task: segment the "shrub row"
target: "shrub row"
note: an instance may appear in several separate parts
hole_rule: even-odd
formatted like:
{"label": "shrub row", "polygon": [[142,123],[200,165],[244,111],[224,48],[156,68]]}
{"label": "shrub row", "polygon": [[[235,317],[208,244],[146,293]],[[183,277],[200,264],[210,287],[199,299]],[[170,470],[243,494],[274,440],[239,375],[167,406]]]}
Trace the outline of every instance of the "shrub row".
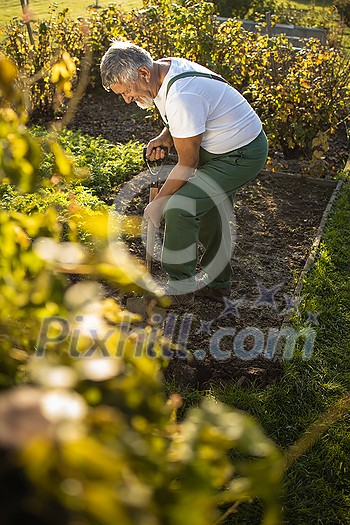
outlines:
{"label": "shrub row", "polygon": [[307,155],[321,156],[327,148],[328,137],[349,112],[350,102],[350,67],[341,49],[323,46],[316,40],[307,42],[302,50],[295,50],[284,36],[270,38],[260,33],[254,34],[245,32],[238,20],[232,19],[218,25],[215,5],[206,1],[171,3],[160,0],[155,5],[146,0],[142,10],[122,13],[114,4],[105,9],[90,10],[85,20],[72,21],[66,12],[51,15],[50,19],[36,26],[36,49],[31,49],[26,39],[23,25],[19,22],[8,25],[5,31],[6,37],[2,45],[4,52],[14,60],[27,77],[42,71],[39,88],[32,86],[31,93],[33,107],[41,112],[52,107],[55,91],[49,75],[49,64],[64,48],[75,58],[78,74],[84,50],[83,41],[93,50],[95,67],[92,71],[99,81],[96,66],[112,37],[129,39],[148,49],[155,58],[163,56],[181,56],[197,61],[214,69],[247,96],[263,120],[272,148],[281,150],[288,155],[302,152]]}

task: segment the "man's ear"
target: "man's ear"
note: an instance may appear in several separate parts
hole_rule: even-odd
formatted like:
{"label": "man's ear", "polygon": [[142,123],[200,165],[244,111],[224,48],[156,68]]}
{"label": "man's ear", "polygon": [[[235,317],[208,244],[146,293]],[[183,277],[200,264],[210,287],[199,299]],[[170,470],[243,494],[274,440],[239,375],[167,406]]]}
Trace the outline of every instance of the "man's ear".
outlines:
{"label": "man's ear", "polygon": [[140,66],[138,69],[140,75],[142,79],[143,79],[147,82],[149,82],[150,81],[151,73],[147,67],[145,66]]}

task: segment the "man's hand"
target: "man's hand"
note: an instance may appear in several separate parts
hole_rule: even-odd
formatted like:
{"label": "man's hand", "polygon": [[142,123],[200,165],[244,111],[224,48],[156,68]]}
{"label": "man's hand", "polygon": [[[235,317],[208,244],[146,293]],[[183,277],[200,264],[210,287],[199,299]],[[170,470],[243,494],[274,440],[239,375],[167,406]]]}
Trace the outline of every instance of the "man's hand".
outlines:
{"label": "man's hand", "polygon": [[160,224],[163,214],[165,206],[168,200],[167,198],[157,198],[150,202],[147,206],[144,211],[144,217],[147,221],[150,220],[156,228],[159,228]]}
{"label": "man's hand", "polygon": [[[145,209],[144,214],[144,218],[151,221],[155,227],[159,227],[165,206],[169,198],[185,184],[194,171],[198,164],[199,158],[199,150],[202,138],[202,134],[193,137],[182,139],[174,138],[174,144],[179,156],[179,161],[170,173],[157,196]],[[156,144],[157,138],[152,141],[148,144]],[[163,142],[161,145],[165,145]]]}
{"label": "man's hand", "polygon": [[171,135],[168,129],[164,128],[162,132],[148,143],[146,157],[151,161],[162,159],[166,157],[164,150],[161,149],[162,146],[168,148],[168,152],[172,148],[173,142]]}

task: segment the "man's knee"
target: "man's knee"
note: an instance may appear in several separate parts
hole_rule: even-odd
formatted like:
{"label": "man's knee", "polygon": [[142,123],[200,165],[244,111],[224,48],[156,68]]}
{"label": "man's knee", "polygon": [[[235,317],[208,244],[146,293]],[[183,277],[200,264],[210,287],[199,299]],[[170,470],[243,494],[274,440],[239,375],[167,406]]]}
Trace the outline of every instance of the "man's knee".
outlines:
{"label": "man's knee", "polygon": [[196,217],[196,203],[195,199],[181,195],[175,194],[170,197],[164,210],[164,217],[166,222],[171,222],[176,221],[187,218],[192,218]]}

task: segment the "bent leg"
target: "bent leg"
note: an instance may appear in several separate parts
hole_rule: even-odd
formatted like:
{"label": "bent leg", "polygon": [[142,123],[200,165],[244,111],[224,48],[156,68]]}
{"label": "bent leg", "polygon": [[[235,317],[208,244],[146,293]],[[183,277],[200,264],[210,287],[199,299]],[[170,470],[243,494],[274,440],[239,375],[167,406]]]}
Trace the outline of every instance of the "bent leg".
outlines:
{"label": "bent leg", "polygon": [[234,194],[229,196],[229,201],[231,206],[214,206],[200,218],[199,239],[204,249],[204,253],[201,259],[201,264],[206,276],[205,280],[210,287],[215,288],[226,288],[231,285],[232,277],[231,258],[233,246],[230,219],[232,215],[233,207]]}
{"label": "bent leg", "polygon": [[197,255],[199,220],[196,214],[196,201],[183,195],[174,194],[169,200],[166,206],[164,214],[165,222],[165,229],[162,256],[162,267],[169,277],[169,284],[181,292],[195,291],[195,274]]}
{"label": "bent leg", "polygon": [[[220,200],[220,194],[225,193],[233,206],[236,191],[255,179],[265,164],[268,150],[268,143],[263,130],[258,137],[248,145],[223,155],[216,156],[203,150],[201,155],[202,165],[198,171],[198,178],[207,179],[212,188],[212,195]],[[202,266],[207,268],[207,285],[213,288],[225,288],[231,285],[232,271],[230,263],[232,251],[232,238],[230,228],[230,212],[225,217],[219,205],[213,209],[209,209],[201,218],[200,222],[199,239],[205,250],[202,260]],[[225,260],[227,264],[221,269],[216,267],[220,260]]]}

